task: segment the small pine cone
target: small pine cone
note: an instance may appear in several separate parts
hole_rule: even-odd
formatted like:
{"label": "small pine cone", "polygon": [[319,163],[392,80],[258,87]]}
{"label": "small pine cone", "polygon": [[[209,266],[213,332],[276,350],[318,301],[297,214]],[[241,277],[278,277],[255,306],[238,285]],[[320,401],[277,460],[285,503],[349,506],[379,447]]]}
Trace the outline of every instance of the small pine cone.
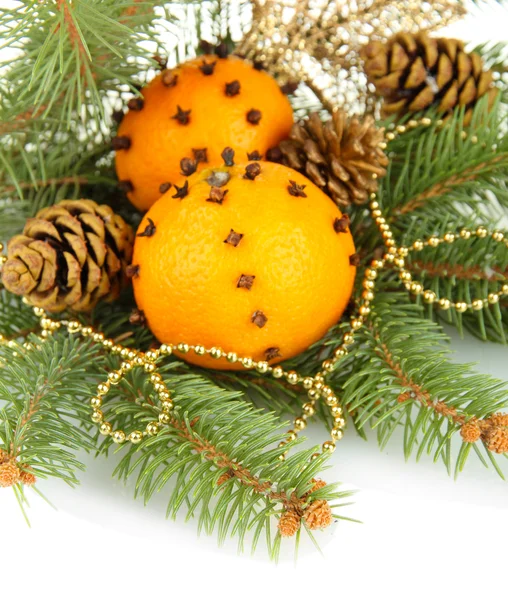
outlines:
{"label": "small pine cone", "polygon": [[424,31],[416,34],[398,33],[386,42],[372,41],[361,50],[361,56],[364,61],[364,69],[368,79],[375,87],[377,92],[384,100],[382,110],[384,115],[413,113],[434,106],[442,113],[449,113],[457,106],[466,106],[465,123],[470,121],[474,104],[481,97],[488,94],[490,104],[494,101],[497,91],[493,86],[493,75],[490,70],[484,71],[483,61],[478,54],[465,52],[463,41],[445,38],[431,38]]}
{"label": "small pine cone", "polygon": [[291,537],[295,535],[300,528],[301,523],[301,519],[299,515],[293,510],[289,510],[281,514],[278,524],[278,528],[282,537]]}
{"label": "small pine cone", "polygon": [[15,461],[11,460],[0,465],[0,487],[9,487],[15,485],[19,481],[20,477],[20,471]]}
{"label": "small pine cone", "polygon": [[310,489],[310,493],[318,491],[320,489],[321,489],[327,485],[327,484],[325,481],[321,480],[313,479],[312,482],[314,484],[311,490]]}
{"label": "small pine cone", "polygon": [[28,466],[24,465],[21,466],[21,467],[19,480],[25,485],[33,485],[35,484],[37,480],[36,476],[32,473],[23,469],[28,469]]}
{"label": "small pine cone", "polygon": [[113,300],[118,296],[121,288],[126,283],[125,270],[131,260],[134,235],[132,228],[107,205],[98,205],[90,200],[64,200],[53,206],[43,209],[33,218],[27,220],[22,234],[14,236],[8,244],[8,261],[3,265],[2,277],[5,287],[13,293],[26,296],[30,303],[50,311],[60,311],[70,307],[76,311],[89,311],[101,300]]}
{"label": "small pine cone", "polygon": [[329,503],[325,500],[316,500],[310,504],[310,505],[305,511],[303,516],[309,529],[314,530],[327,528],[333,521],[331,509]]}
{"label": "small pine cone", "polygon": [[380,146],[384,138],[383,129],[376,128],[373,117],[368,116],[361,120],[356,117],[349,118],[343,110],[336,110],[329,121],[323,122],[317,113],[312,113],[307,120],[293,126],[289,138],[280,143],[275,152],[271,152],[266,156],[281,157],[284,164],[304,174],[341,206],[367,203],[370,193],[377,191],[378,185],[377,178],[385,175],[388,159]]}
{"label": "small pine cone", "polygon": [[494,426],[487,430],[483,437],[489,451],[496,453],[502,454],[508,452],[508,429],[504,427],[500,427]]}
{"label": "small pine cone", "polygon": [[461,426],[460,433],[462,438],[464,442],[469,443],[474,443],[480,439],[482,431],[477,419],[475,417]]}

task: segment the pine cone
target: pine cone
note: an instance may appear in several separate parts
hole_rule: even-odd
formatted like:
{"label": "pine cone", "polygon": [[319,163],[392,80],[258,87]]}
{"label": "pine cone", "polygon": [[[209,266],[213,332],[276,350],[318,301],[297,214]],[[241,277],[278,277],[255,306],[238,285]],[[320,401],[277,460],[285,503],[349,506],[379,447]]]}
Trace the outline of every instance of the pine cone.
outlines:
{"label": "pine cone", "polygon": [[22,234],[13,237],[8,244],[8,259],[3,268],[2,277],[5,287],[13,293],[26,296],[30,303],[50,311],[60,311],[70,307],[76,311],[87,311],[92,309],[99,300],[111,300],[117,297],[126,280],[124,271],[131,259],[134,234],[131,227],[107,205],[98,205],[90,200],[64,200],[56,205],[43,209],[33,218],[27,220]]}
{"label": "pine cone", "polygon": [[[21,483],[25,485],[33,485],[35,484],[37,480],[36,476],[32,473],[21,469],[19,478]],[[27,466],[26,465],[22,465],[22,469]]]}
{"label": "pine cone", "polygon": [[415,35],[404,33],[397,34],[385,43],[373,40],[362,49],[361,55],[365,63],[364,69],[370,83],[374,84],[377,92],[384,100],[382,110],[385,115],[395,114],[400,115],[419,111],[435,105],[441,113],[449,113],[457,106],[466,106],[465,123],[470,121],[474,104],[481,97],[488,93],[491,104],[498,92],[492,85],[493,78],[492,71],[483,71],[483,61],[478,54],[465,52],[463,41],[445,38],[431,38],[424,31]]}
{"label": "pine cone", "polygon": [[377,178],[385,175],[388,160],[380,145],[384,140],[383,130],[376,127],[372,116],[367,116],[361,122],[357,117],[349,118],[343,110],[336,110],[329,121],[323,122],[317,113],[312,113],[305,122],[293,125],[289,139],[280,143],[277,149],[269,151],[267,155],[268,159],[278,158],[284,164],[304,174],[333,199],[338,205],[362,204],[368,201],[370,193],[376,191],[378,186]]}
{"label": "pine cone", "polygon": [[14,461],[9,461],[0,465],[0,487],[10,487],[14,485],[19,481],[20,475],[20,471],[18,467]]}
{"label": "pine cone", "polygon": [[462,425],[460,430],[460,434],[464,442],[469,443],[475,443],[481,436],[482,431],[477,419],[474,418]]}
{"label": "pine cone", "polygon": [[10,457],[9,456],[1,447],[0,450],[0,464],[1,464],[8,461]]}
{"label": "pine cone", "polygon": [[291,537],[295,535],[299,529],[301,524],[301,519],[299,515],[293,510],[289,510],[286,512],[282,513],[278,523],[278,528],[282,537]]}
{"label": "pine cone", "polygon": [[326,528],[331,524],[333,519],[329,503],[325,500],[316,500],[310,504],[310,505],[305,511],[303,516],[309,529],[313,530]]}
{"label": "pine cone", "polygon": [[504,427],[493,426],[482,436],[486,444],[489,451],[501,454],[508,452],[508,429]]}

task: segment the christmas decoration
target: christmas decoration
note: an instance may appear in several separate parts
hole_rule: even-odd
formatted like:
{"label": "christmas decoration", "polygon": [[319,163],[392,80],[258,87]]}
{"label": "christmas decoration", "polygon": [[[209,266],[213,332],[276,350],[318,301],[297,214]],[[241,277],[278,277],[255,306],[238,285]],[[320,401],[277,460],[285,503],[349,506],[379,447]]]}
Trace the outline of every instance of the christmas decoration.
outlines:
{"label": "christmas decoration", "polygon": [[[139,226],[132,262],[136,272],[133,282],[137,304],[152,331],[160,341],[169,344],[184,340],[189,344],[204,346],[203,351],[186,354],[186,359],[193,363],[216,368],[243,368],[238,364],[239,356],[248,356],[269,364],[290,358],[318,339],[339,319],[349,300],[355,276],[356,254],[350,231],[341,213],[326,196],[307,179],[287,167],[266,162],[235,163],[235,156],[228,148],[223,151],[224,165],[206,169],[190,177],[176,193],[170,190],[154,205]],[[206,356],[204,348],[219,345],[224,358]]]}
{"label": "christmas decoration", "polygon": [[[237,54],[268,70],[289,91],[303,121],[302,134],[331,130],[322,162],[302,146],[293,149],[313,174],[317,165],[330,195],[330,173],[343,188],[347,216],[298,171],[268,187],[268,174],[290,169],[260,160],[267,155],[259,146],[247,150],[225,140],[202,171],[189,176],[199,158],[178,152],[179,180],[143,178],[165,195],[141,221],[135,247],[145,249],[144,260],[132,260],[125,272],[137,288],[151,270],[165,274],[166,260],[172,262],[171,276],[146,286],[146,301],[159,305],[156,320],[126,292],[112,303],[97,302],[92,313],[74,314],[76,304],[57,319],[34,301],[34,290],[0,291],[0,377],[3,384],[0,436],[0,482],[13,490],[23,506],[29,493],[21,487],[53,477],[76,485],[82,450],[97,452],[116,462],[116,475],[131,482],[146,503],[158,492],[168,493],[168,517],[185,510],[207,533],[266,541],[271,558],[276,559],[285,537],[295,541],[340,519],[347,491],[317,479],[351,422],[360,434],[373,427],[383,447],[400,427],[405,457],[427,453],[457,476],[475,456],[502,474],[499,456],[508,450],[507,389],[503,382],[453,362],[441,321],[492,343],[508,341],[508,234],[499,228],[506,211],[504,178],[508,169],[508,141],[505,135],[506,81],[498,79],[499,95],[489,108],[489,92],[473,102],[471,122],[465,126],[459,106],[437,119],[434,106],[377,132],[366,114],[375,110],[359,54],[368,37],[385,45],[399,31],[412,35],[441,26],[464,11],[461,3],[319,3],[290,0],[283,2],[253,2],[252,21],[247,1],[225,8],[212,0],[210,12],[191,2],[183,12],[171,4],[156,14],[151,3],[94,3],[29,3],[1,15],[5,45],[16,47],[16,57],[4,71],[0,104],[0,234],[4,240],[29,227],[17,259],[2,256],[3,279],[18,279],[27,255],[56,238],[26,222],[41,210],[58,211],[61,198],[92,197],[137,221],[138,216],[119,191],[108,144],[109,114],[129,87],[129,112],[123,123],[149,109],[144,91],[147,63],[160,69],[175,93],[155,25],[162,23],[172,40],[164,39],[170,65],[195,57],[199,30],[220,33]],[[318,310],[289,330],[286,340],[316,340],[336,284],[338,262],[349,277],[358,267],[356,286],[340,321],[301,354],[276,356],[288,345],[263,344],[261,355],[244,345],[247,334],[264,336],[279,316],[314,304]],[[176,331],[169,342],[160,344],[145,325],[193,316],[196,330],[217,298],[244,302],[240,334],[215,325],[206,341],[189,330]],[[272,272],[271,286],[294,292],[285,269],[289,263],[299,277],[307,263],[306,296],[282,299],[280,314],[252,302],[268,298],[260,272]],[[194,74],[204,86],[218,71],[226,45],[213,38],[220,54],[198,58]],[[176,130],[192,126],[194,108],[179,101],[155,124],[170,123]],[[316,447],[294,446],[312,419],[323,422],[329,438]],[[269,109],[248,103],[239,121],[258,132]],[[329,265],[325,249],[343,247],[352,234],[358,252]],[[67,298],[69,277],[66,259],[57,261],[57,299]],[[113,143],[119,156],[134,152],[139,128],[132,140],[119,132]],[[227,79],[221,100],[238,101],[244,88]],[[134,175],[159,156],[153,143],[132,168]],[[242,371],[199,369],[184,361],[220,367],[226,354]],[[258,91],[267,108],[285,99],[276,88]],[[90,228],[79,210],[88,255],[97,256]],[[230,127],[221,112],[212,123],[210,107],[205,129]],[[189,245],[213,235],[213,243],[188,256]],[[120,186],[131,198],[137,182],[121,175]],[[160,306],[172,280],[179,298]],[[314,244],[302,244],[302,233],[315,223]],[[502,48],[488,52],[487,64],[501,63]],[[224,276],[221,286],[199,288],[217,273]],[[291,429],[282,432],[280,414],[292,413]],[[324,124],[310,127],[304,116],[317,112]],[[344,110],[342,134],[330,117]],[[63,240],[70,232],[55,221],[51,223]],[[118,251],[114,236],[106,233],[102,241]],[[328,277],[325,285],[314,279],[324,266]],[[368,128],[358,145],[349,134]],[[330,212],[325,224],[317,218],[325,204]],[[387,173],[368,179],[373,164]],[[289,122],[283,136],[269,144],[273,149],[291,132]],[[459,76],[480,81],[462,65]],[[249,219],[238,222],[243,207],[250,207]],[[163,252],[153,251],[169,230]],[[254,206],[253,190],[264,189]],[[285,255],[272,241],[286,243]],[[191,297],[185,308],[179,295]]]}
{"label": "christmas decoration", "polygon": [[382,107],[384,115],[412,113],[434,106],[442,114],[449,114],[456,106],[465,107],[465,124],[469,123],[472,115],[472,109],[479,98],[487,94],[491,104],[498,92],[493,86],[493,73],[484,69],[482,59],[478,54],[465,52],[463,41],[445,38],[432,38],[423,31],[413,35],[406,33],[399,33],[386,42],[373,41],[362,49],[361,54],[365,62],[365,71],[370,81],[375,85],[377,93],[385,99]]}
{"label": "christmas decoration", "polygon": [[121,187],[136,207],[146,210],[164,193],[171,188],[175,190],[194,172],[221,162],[220,154],[225,147],[232,146],[242,160],[246,160],[250,153],[263,154],[287,135],[293,122],[291,104],[272,78],[237,57],[223,58],[205,55],[172,69],[166,69],[139,92],[141,96],[130,99],[128,112],[123,118],[112,143],[116,153],[116,167]]}
{"label": "christmas decoration", "polygon": [[57,205],[42,209],[34,218],[27,221],[22,234],[11,238],[8,248],[8,259],[3,268],[2,281],[6,288],[13,293],[26,296],[32,304],[43,307],[50,311],[60,311],[70,307],[76,311],[91,310],[100,299],[110,301],[116,298],[125,282],[125,269],[132,255],[133,232],[130,226],[107,205],[98,205],[90,200],[61,201]]}
{"label": "christmas decoration", "polygon": [[378,186],[378,178],[385,175],[388,159],[383,151],[385,146],[383,130],[376,127],[372,117],[368,116],[362,121],[355,117],[349,118],[343,109],[335,109],[330,120],[323,122],[317,113],[312,113],[303,123],[294,125],[288,139],[281,142],[278,147],[268,152],[268,158],[272,157],[283,161],[286,165],[307,175],[317,186],[321,188],[339,205],[362,204],[368,202],[369,194],[376,191]]}

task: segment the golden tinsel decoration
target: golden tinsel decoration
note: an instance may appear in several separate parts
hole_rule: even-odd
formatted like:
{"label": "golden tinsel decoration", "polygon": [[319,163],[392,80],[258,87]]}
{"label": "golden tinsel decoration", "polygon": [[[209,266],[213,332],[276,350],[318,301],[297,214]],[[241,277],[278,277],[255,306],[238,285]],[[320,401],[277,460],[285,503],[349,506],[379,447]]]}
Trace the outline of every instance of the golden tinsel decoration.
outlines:
{"label": "golden tinsel decoration", "polygon": [[375,40],[366,45],[360,53],[365,63],[364,68],[369,81],[374,85],[378,94],[383,98],[382,111],[385,116],[393,114],[400,116],[435,106],[440,113],[448,114],[457,106],[466,107],[465,122],[469,122],[476,102],[486,94],[492,103],[498,91],[493,86],[493,73],[489,70],[485,70],[480,54],[465,52],[463,41],[445,38],[431,38],[425,31],[416,34],[398,33],[386,42]]}
{"label": "golden tinsel decoration", "polygon": [[[281,154],[280,159],[286,165],[304,174],[341,206],[367,203],[370,193],[378,189],[378,178],[385,175],[388,159],[381,147],[384,137],[384,130],[376,127],[373,117],[369,115],[361,119],[357,117],[348,117],[344,110],[333,109],[332,118],[323,122],[318,113],[313,113],[302,123],[294,125],[288,139],[281,142],[278,147]],[[270,150],[266,158],[273,157],[274,151]]]}
{"label": "golden tinsel decoration", "polygon": [[10,487],[14,485],[19,482],[20,476],[20,470],[15,461],[10,460],[1,464],[0,465],[0,487]]}
{"label": "golden tinsel decoration", "polygon": [[117,297],[126,281],[125,271],[131,259],[134,234],[131,227],[107,205],[99,205],[90,200],[64,200],[53,206],[42,209],[34,218],[28,220],[21,235],[14,236],[8,243],[8,260],[3,266],[2,277],[5,287],[13,293],[26,296],[32,304],[50,311],[60,311],[70,307],[76,311],[87,311],[92,309],[99,300],[111,301]]}
{"label": "golden tinsel decoration", "polygon": [[474,443],[480,439],[482,431],[477,419],[474,418],[462,425],[460,430],[460,434],[464,442],[469,443]]}
{"label": "golden tinsel decoration", "polygon": [[295,510],[291,509],[283,513],[282,513],[278,523],[278,528],[280,533],[282,537],[291,537],[295,535],[300,528],[301,524],[301,518]]}
{"label": "golden tinsel decoration", "polygon": [[309,529],[313,530],[326,528],[332,523],[333,519],[331,509],[329,503],[325,500],[316,500],[304,511],[303,517]]}
{"label": "golden tinsel decoration", "polygon": [[460,0],[436,0],[428,2],[424,0],[362,0],[352,3],[347,0],[252,0],[253,14],[251,28],[237,47],[237,53],[261,64],[282,82],[304,82],[319,98],[326,108],[345,104],[350,106],[359,100],[363,110],[368,103],[369,91],[360,65],[359,50],[370,39],[385,41],[399,31],[417,32],[424,29],[428,31],[443,27],[464,14],[465,10]]}

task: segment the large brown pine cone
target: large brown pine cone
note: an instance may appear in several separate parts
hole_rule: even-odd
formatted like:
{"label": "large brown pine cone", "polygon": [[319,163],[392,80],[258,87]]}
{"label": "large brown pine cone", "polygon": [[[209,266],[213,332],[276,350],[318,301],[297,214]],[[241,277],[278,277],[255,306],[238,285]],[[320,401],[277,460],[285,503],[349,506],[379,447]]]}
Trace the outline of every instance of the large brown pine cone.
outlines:
{"label": "large brown pine cone", "polygon": [[470,121],[474,104],[481,97],[488,94],[492,103],[498,91],[492,85],[493,78],[492,71],[483,71],[483,61],[478,54],[465,52],[463,41],[445,38],[431,38],[424,32],[416,34],[399,33],[386,42],[372,41],[362,49],[361,55],[365,63],[364,68],[369,81],[374,85],[378,94],[384,98],[382,109],[385,115],[395,114],[400,115],[416,112],[434,105],[441,113],[449,113],[457,106],[466,106],[465,122]]}
{"label": "large brown pine cone", "polygon": [[385,175],[388,160],[383,150],[384,131],[375,126],[374,119],[370,116],[361,119],[355,117],[349,118],[343,110],[335,110],[330,120],[323,122],[317,113],[313,113],[302,123],[293,125],[289,138],[280,143],[277,149],[273,149],[266,154],[268,159],[279,159],[286,165],[303,173],[334,200],[338,205],[362,204],[368,201],[369,194],[377,190],[377,178]]}
{"label": "large brown pine cone", "polygon": [[132,228],[107,205],[98,205],[90,200],[65,200],[55,205],[43,209],[33,218],[27,220],[22,234],[12,238],[8,245],[8,259],[2,270],[2,280],[7,289],[16,294],[26,296],[29,302],[50,311],[60,311],[70,307],[76,311],[89,311],[102,299],[108,301],[116,298],[126,280],[125,269],[131,260],[134,234]]}

